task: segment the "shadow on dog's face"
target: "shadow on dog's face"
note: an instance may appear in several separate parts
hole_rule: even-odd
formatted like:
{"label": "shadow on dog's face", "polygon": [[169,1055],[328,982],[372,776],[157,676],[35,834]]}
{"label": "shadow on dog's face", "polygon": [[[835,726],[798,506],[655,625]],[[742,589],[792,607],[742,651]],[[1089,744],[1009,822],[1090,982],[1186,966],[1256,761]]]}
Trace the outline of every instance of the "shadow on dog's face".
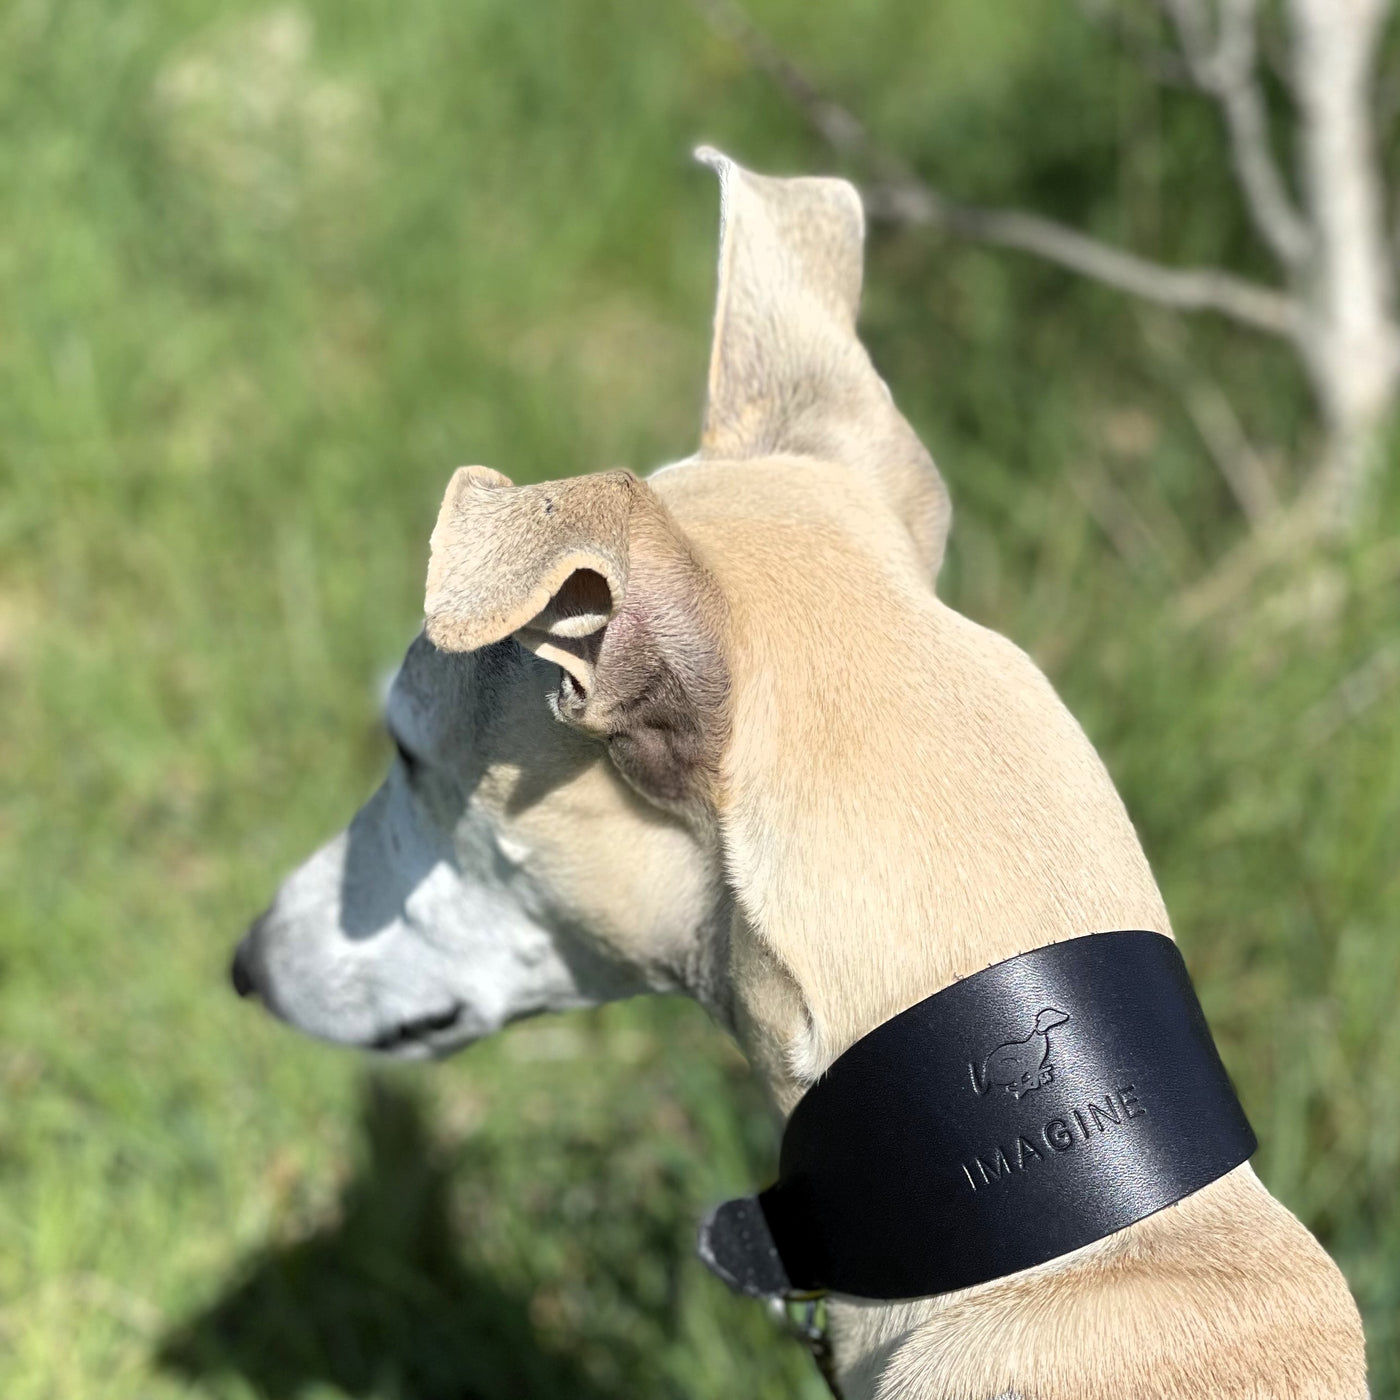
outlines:
{"label": "shadow on dog's face", "polygon": [[384,783],[343,832],[291,874],[236,951],[233,976],[240,993],[256,993],[277,1016],[317,1037],[412,1058],[447,1053],[524,1016],[651,991],[687,990],[709,1001],[728,920],[718,859],[682,820],[647,802],[621,779],[600,741],[557,718],[561,670],[510,639],[467,653],[443,653],[422,635],[411,645],[389,693],[386,721],[399,753]]}
{"label": "shadow on dog's face", "polygon": [[[863,712],[837,710],[869,689],[856,636],[865,614],[838,625],[833,599],[905,596],[915,614],[930,601],[950,521],[948,495],[930,457],[894,404],[855,334],[862,273],[863,216],[857,192],[842,180],[756,177],[714,152],[701,154],[721,174],[723,211],[715,331],[700,452],[645,482],[620,471],[519,486],[485,466],[460,467],[449,484],[431,541],[424,628],[394,684],[386,716],[401,753],[386,782],[343,833],[291,875],[236,953],[233,982],[292,1024],[326,1039],[408,1055],[444,1053],[526,1015],[653,990],[689,992],[773,1067],[813,1023],[788,952],[756,932],[793,891],[776,891],[780,828],[813,820],[797,790],[826,793],[836,768],[810,773],[812,749],[867,732]],[[845,831],[850,816],[828,792],[826,829]],[[819,944],[810,981],[836,987]],[[908,658],[899,650],[889,674],[904,675]],[[813,878],[835,879],[823,857]],[[843,877],[855,902],[865,885]]]}

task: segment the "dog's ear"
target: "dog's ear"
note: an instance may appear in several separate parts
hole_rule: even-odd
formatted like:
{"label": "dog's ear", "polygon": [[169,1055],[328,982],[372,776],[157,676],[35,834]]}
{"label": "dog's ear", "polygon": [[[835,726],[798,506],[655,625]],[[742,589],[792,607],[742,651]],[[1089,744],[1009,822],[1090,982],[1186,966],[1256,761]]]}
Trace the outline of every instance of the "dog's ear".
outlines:
{"label": "dog's ear", "polygon": [[805,455],[842,463],[874,477],[904,522],[931,576],[937,576],[952,515],[947,490],[927,451],[896,407],[855,332],[862,280],[864,221],[859,195],[848,182],[829,178],[772,179],[753,174],[711,148],[700,148],[697,157],[716,169],[721,179],[722,211],[717,304],[701,455],[732,460],[783,454]]}
{"label": "dog's ear", "polygon": [[626,589],[628,570],[628,527],[636,481],[622,471],[520,488],[489,467],[460,467],[449,483],[432,536],[425,604],[427,637],[442,651],[470,651],[527,630],[533,648],[573,672],[580,685],[591,684],[592,663],[583,659],[590,649],[582,643],[606,627]]}
{"label": "dog's ear", "polygon": [[722,648],[723,602],[714,582],[649,486],[623,471],[520,487],[486,467],[463,467],[450,482],[432,537],[425,604],[427,638],[442,651],[473,650],[513,636],[528,649],[561,667],[563,675],[556,702],[560,718],[604,737],[615,765],[644,795],[669,808],[683,810],[709,796],[722,744],[727,677]]}

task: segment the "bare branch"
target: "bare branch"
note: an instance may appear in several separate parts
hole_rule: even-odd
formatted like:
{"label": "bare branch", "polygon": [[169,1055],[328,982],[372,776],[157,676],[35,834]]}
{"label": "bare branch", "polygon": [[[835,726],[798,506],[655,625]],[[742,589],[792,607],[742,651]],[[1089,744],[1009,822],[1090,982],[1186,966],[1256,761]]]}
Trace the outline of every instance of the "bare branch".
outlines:
{"label": "bare branch", "polygon": [[1309,333],[1298,342],[1322,411],[1327,441],[1316,474],[1318,487],[1342,520],[1356,521],[1368,483],[1379,469],[1378,433],[1400,395],[1400,326],[1396,317],[1393,256],[1385,231],[1383,174],[1376,147],[1371,105],[1377,47],[1393,0],[1290,0],[1301,171],[1316,238],[1316,259],[1307,281]]}
{"label": "bare branch", "polygon": [[1014,209],[984,208],[953,203],[920,181],[910,179],[898,185],[877,186],[865,192],[871,218],[938,227],[976,241],[1018,249],[1145,300],[1180,310],[1216,312],[1254,329],[1291,338],[1298,328],[1298,306],[1291,296],[1214,268],[1171,268],[1117,248],[1042,216]]}
{"label": "bare branch", "polygon": [[1219,35],[1213,43],[1204,0],[1158,0],[1174,25],[1186,64],[1197,86],[1217,101],[1225,119],[1234,165],[1246,198],[1246,205],[1257,231],[1285,267],[1297,272],[1309,254],[1311,242],[1308,226],[1298,212],[1277,167],[1271,147],[1266,103],[1257,79],[1257,0],[1219,0]]}
{"label": "bare branch", "polygon": [[1138,297],[1179,310],[1216,312],[1254,329],[1290,337],[1298,331],[1299,309],[1292,296],[1215,268],[1170,268],[1100,241],[1060,223],[1023,210],[975,207],[952,202],[917,176],[903,161],[874,143],[862,123],[848,109],[824,95],[799,68],[760,31],[733,0],[696,0],[697,5],[717,29],[743,48],[801,110],[814,130],[838,152],[859,160],[875,174],[877,183],[864,189],[866,206],[871,218],[940,228],[972,240],[1017,249]]}
{"label": "bare branch", "polygon": [[[837,152],[871,158],[877,154],[863,125],[848,109],[826,98],[797,66],[754,24],[736,0],[694,0],[697,7],[714,28],[741,48],[754,64],[768,74],[798,107],[819,135]],[[907,173],[902,162],[882,156],[881,176],[887,178]]]}
{"label": "bare branch", "polygon": [[1310,251],[1311,237],[1306,223],[1298,212],[1277,167],[1271,146],[1267,109],[1256,75],[1256,0],[1222,0],[1222,30],[1216,65],[1219,81],[1219,98],[1225,113],[1235,165],[1256,227],[1281,261],[1291,269],[1300,266]]}

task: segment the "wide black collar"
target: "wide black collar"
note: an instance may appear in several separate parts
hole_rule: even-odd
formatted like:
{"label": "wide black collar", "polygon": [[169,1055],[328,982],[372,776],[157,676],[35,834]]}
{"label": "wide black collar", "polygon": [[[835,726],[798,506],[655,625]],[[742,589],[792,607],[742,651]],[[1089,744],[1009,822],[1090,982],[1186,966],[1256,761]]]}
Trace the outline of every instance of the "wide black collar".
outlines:
{"label": "wide black collar", "polygon": [[1088,935],[1027,952],[958,981],[879,1026],[846,1051],[796,1105],[783,1134],[778,1181],[758,1196],[725,1202],[701,1226],[699,1250],[704,1261],[731,1286],[753,1296],[788,1298],[830,1292],[870,1299],[918,1298],[984,1283],[1067,1254],[1177,1202],[1246,1161],[1258,1145],[1219,1058],[1181,955],[1172,940],[1155,932],[1119,931]]}

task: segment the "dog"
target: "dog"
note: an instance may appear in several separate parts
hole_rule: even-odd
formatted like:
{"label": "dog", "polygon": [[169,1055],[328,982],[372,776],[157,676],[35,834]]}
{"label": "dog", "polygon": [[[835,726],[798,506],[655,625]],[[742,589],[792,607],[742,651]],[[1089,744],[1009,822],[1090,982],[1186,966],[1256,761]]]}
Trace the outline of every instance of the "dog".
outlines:
{"label": "dog", "polygon": [[[1103,929],[1171,929],[1167,912],[1127,812],[1091,744],[1034,663],[1011,642],[952,611],[934,593],[952,513],[944,483],[856,337],[865,227],[858,193],[840,179],[759,177],[714,151],[700,151],[722,181],[721,249],[714,338],[700,451],[643,479],[618,471],[522,487],[484,466],[455,472],[432,534],[423,626],[393,684],[385,716],[399,753],[386,780],[344,832],[289,876],[235,953],[234,985],[312,1036],[407,1057],[441,1056],[525,1016],[649,992],[690,994],[733,1034],[784,1115],[842,1051],[879,1024],[959,978],[1027,950]],[[1337,1267],[1245,1164],[1174,1206],[1069,1256],[959,1293],[889,1304],[834,1297],[828,1313],[837,1384],[844,1400],[1360,1397],[1367,1393],[1359,1314]]]}

